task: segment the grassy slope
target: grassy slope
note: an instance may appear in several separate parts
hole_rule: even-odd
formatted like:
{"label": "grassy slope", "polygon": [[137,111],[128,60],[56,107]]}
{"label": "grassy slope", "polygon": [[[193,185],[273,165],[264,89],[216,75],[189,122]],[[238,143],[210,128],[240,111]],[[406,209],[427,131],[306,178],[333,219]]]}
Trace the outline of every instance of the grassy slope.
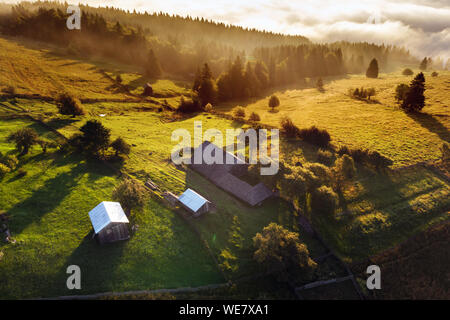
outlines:
{"label": "grassy slope", "polygon": [[[116,245],[100,247],[90,239],[92,229],[87,213],[102,200],[110,200],[112,190],[119,180],[109,170],[95,163],[89,163],[75,156],[64,156],[56,154],[42,155],[38,147],[24,159],[22,168],[28,172],[27,176],[19,179],[15,177],[15,173],[8,174],[3,180],[0,187],[0,206],[11,216],[10,229],[18,244],[8,245],[2,242],[0,249],[4,254],[0,264],[0,297],[8,298],[48,296],[74,294],[65,288],[65,268],[71,264],[80,265],[82,272],[82,289],[78,294],[98,292],[202,285],[224,281],[208,253],[196,236],[173,211],[167,209],[154,200],[150,200],[143,211],[136,213],[135,223],[140,227],[131,240]],[[4,143],[5,135],[20,127],[30,126],[45,134],[45,129],[24,120],[0,121],[0,151],[11,151],[12,146]]]}
{"label": "grassy slope", "polygon": [[[284,202],[274,201],[260,208],[250,209],[193,172],[178,170],[168,161],[171,149],[176,144],[170,141],[171,132],[178,127],[192,130],[194,120],[203,120],[204,130],[214,127],[222,130],[240,126],[240,124],[212,116],[202,115],[174,122],[169,122],[166,113],[138,112],[139,108],[156,106],[149,104],[123,103],[97,103],[85,105],[89,115],[81,121],[56,115],[56,107],[51,104],[19,99],[15,102],[1,102],[0,111],[14,112],[27,110],[33,114],[42,116],[67,137],[77,131],[87,118],[96,117],[112,130],[113,138],[121,136],[134,145],[130,157],[125,166],[125,170],[140,179],[151,178],[165,189],[180,193],[187,186],[195,188],[219,205],[218,213],[206,216],[196,222],[205,238],[217,255],[227,245],[228,235],[233,214],[239,217],[245,238],[245,248],[241,254],[241,274],[251,273],[253,268],[248,251],[251,237],[270,221],[276,221],[295,230],[294,218]],[[372,253],[390,246],[437,220],[448,218],[448,214],[438,211],[448,205],[447,198],[449,187],[428,171],[415,175],[407,172],[396,178],[388,176],[369,177],[364,172],[360,174],[359,181],[346,194],[347,204],[351,213],[340,218],[338,222],[320,221],[320,229],[329,244],[345,258],[350,260],[368,256]],[[297,115],[310,114],[311,118],[333,124],[336,130],[343,130],[340,124],[347,113],[354,114],[355,109],[366,112],[370,107],[373,112],[364,116],[361,121],[366,125],[366,131],[377,130],[382,137],[389,127],[395,125],[394,115],[407,122],[400,111],[378,104],[367,104],[346,97],[345,81],[355,81],[347,84],[351,86],[361,85],[356,76],[348,80],[340,80],[335,83],[341,87],[335,95],[346,103],[322,100],[311,109],[302,103],[309,95],[313,100],[325,98],[314,89],[291,91],[305,96],[292,106],[290,114],[301,104],[303,112]],[[414,130],[404,129],[409,135],[413,130],[423,132],[423,139],[431,139],[433,130],[441,137],[445,137],[448,124],[436,114],[446,112],[444,106],[437,104],[435,113],[426,130],[415,121],[405,123],[415,126]],[[317,149],[301,142],[282,144],[282,159],[288,160],[294,155],[308,161],[315,161]],[[159,81],[154,87],[169,96],[174,90],[181,94],[185,91],[172,82]],[[385,110],[387,121],[384,127],[375,126],[367,119],[374,114],[381,116]],[[314,257],[320,255],[322,248],[299,231],[309,246]],[[409,151],[413,156],[427,159],[431,157],[420,144],[414,144],[415,152]],[[128,69],[122,73],[125,84],[140,79]],[[436,86],[432,100],[446,101],[446,96]],[[283,99],[279,114],[267,114],[263,121],[268,122],[281,115],[285,103]],[[389,144],[379,144],[388,151],[394,150],[397,157],[405,157],[405,150],[389,149]],[[174,217],[172,221],[177,221],[172,211],[164,209],[162,216]],[[145,269],[130,277],[141,279],[147,274]],[[336,109],[341,118],[330,116],[329,109]],[[88,244],[89,250],[81,252],[77,257],[88,256],[85,252],[96,249]],[[364,227],[354,236],[353,225]],[[164,276],[164,268],[155,273],[155,278]],[[144,287],[132,278],[129,282],[140,288]],[[95,188],[86,194],[103,194]],[[382,139],[368,141],[377,146]],[[392,89],[394,84],[388,83],[385,90]],[[364,131],[355,119],[353,125]],[[106,118],[97,117],[101,113],[107,113]],[[332,91],[327,86],[324,96]],[[313,124],[301,122],[301,127]],[[436,84],[440,87],[447,85],[443,82]],[[18,190],[29,187],[17,185]],[[74,92],[83,91],[80,85]],[[354,141],[365,141],[362,136]],[[49,58],[42,56],[43,64]],[[265,108],[265,103],[261,102],[261,110]],[[107,260],[109,253],[101,258]],[[38,57],[40,53],[29,53]],[[21,81],[19,77],[10,81]],[[65,69],[57,69],[58,74]],[[382,93],[378,97],[382,103]],[[53,57],[54,62],[61,59]],[[115,264],[126,263],[121,260]],[[390,91],[384,91],[388,97]],[[108,283],[107,288],[114,287]],[[0,58],[0,64],[5,62]]]}
{"label": "grassy slope", "polygon": [[123,84],[129,85],[132,93],[137,94],[143,93],[142,86],[148,82],[152,83],[154,92],[162,98],[166,97],[169,103],[175,104],[180,95],[188,93],[187,84],[183,81],[159,80],[155,82],[141,76],[132,68],[107,61],[94,58],[88,61],[67,55],[64,50],[44,43],[25,40],[0,38],[0,89],[9,86],[14,86],[18,94],[31,94],[36,93],[45,96],[55,96],[64,91],[68,91],[81,99],[85,98],[94,99],[123,99],[131,98],[113,87],[113,83],[99,71],[104,70],[110,75],[114,76],[120,73],[124,79]]}
{"label": "grassy slope", "polygon": [[[288,116],[301,128],[315,125],[329,131],[335,143],[348,145],[354,147],[363,147],[378,151],[395,161],[394,167],[406,165],[439,157],[439,148],[443,141],[450,141],[450,134],[448,130],[450,126],[449,108],[450,104],[450,71],[440,72],[439,77],[431,77],[429,72],[425,73],[427,90],[425,94],[427,99],[423,114],[417,115],[408,115],[399,109],[394,98],[396,85],[400,83],[408,83],[412,80],[412,76],[403,76],[399,73],[383,74],[377,79],[369,79],[361,75],[351,75],[344,79],[325,81],[325,89],[323,93],[314,88],[304,89],[288,89],[275,92],[281,102],[278,113],[270,112],[268,106],[268,97],[246,104],[247,114],[255,110],[261,117],[262,122],[278,126],[281,117]],[[350,98],[347,94],[348,89],[362,86],[366,88],[372,87],[376,88],[377,94],[374,99],[379,103],[369,103]],[[217,107],[221,110],[229,112],[235,104],[232,103]]]}

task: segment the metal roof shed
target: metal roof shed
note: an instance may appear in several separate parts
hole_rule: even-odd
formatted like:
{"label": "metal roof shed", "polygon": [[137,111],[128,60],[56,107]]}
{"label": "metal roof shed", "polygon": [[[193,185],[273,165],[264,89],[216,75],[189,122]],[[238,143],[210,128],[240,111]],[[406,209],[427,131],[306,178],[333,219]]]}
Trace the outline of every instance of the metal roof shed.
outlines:
{"label": "metal roof shed", "polygon": [[193,190],[188,188],[184,193],[179,196],[178,199],[182,205],[197,217],[204,213],[209,211],[211,207],[211,202]]}
{"label": "metal roof shed", "polygon": [[102,202],[89,212],[89,216],[96,235],[100,243],[106,243],[129,239],[129,234],[128,225],[129,221],[119,202],[109,202],[105,201]]}

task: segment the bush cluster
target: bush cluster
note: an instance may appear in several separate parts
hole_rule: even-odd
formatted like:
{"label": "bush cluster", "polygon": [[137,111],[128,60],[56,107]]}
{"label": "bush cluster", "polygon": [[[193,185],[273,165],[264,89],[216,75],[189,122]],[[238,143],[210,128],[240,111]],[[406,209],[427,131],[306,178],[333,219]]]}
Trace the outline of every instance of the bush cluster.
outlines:
{"label": "bush cluster", "polygon": [[389,167],[393,164],[392,160],[382,155],[376,151],[371,151],[367,149],[355,148],[357,149],[351,149],[345,146],[339,147],[338,154],[341,156],[346,154],[350,156],[357,162],[363,164],[371,165],[377,169]]}

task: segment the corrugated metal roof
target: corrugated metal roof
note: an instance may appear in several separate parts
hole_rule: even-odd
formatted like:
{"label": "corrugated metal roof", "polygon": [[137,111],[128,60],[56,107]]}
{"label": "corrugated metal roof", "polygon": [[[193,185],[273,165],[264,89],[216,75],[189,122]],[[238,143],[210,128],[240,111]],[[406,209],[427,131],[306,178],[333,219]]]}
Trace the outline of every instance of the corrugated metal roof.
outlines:
{"label": "corrugated metal roof", "polygon": [[205,203],[209,202],[209,201],[191,189],[187,189],[183,194],[178,197],[179,201],[185,205],[187,207],[196,213]]}
{"label": "corrugated metal roof", "polygon": [[90,218],[96,234],[100,232],[104,228],[113,222],[116,223],[129,223],[129,221],[121,206],[119,202],[111,202],[103,201],[88,213]]}

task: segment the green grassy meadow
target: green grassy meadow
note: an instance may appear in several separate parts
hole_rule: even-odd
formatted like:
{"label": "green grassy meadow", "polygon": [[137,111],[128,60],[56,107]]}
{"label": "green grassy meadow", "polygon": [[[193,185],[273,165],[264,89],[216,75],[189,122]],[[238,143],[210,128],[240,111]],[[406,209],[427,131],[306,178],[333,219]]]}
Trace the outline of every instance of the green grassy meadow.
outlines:
{"label": "green grassy meadow", "polygon": [[[314,88],[283,88],[270,93],[267,97],[254,101],[248,101],[244,103],[228,103],[217,106],[218,110],[230,113],[234,106],[240,105],[245,107],[247,116],[252,112],[258,113],[261,118],[261,122],[277,126],[284,116],[289,116],[298,127],[303,128],[315,125],[328,131],[332,138],[332,142],[337,145],[345,145],[355,148],[367,148],[371,150],[376,150],[394,161],[394,167],[399,167],[423,161],[432,160],[439,158],[439,148],[443,141],[450,141],[450,134],[448,130],[450,126],[450,97],[448,93],[450,89],[450,71],[441,71],[437,77],[431,77],[431,72],[425,72],[426,82],[426,105],[421,114],[415,115],[406,114],[398,106],[395,100],[395,88],[400,82],[409,84],[414,76],[403,76],[400,69],[397,73],[381,74],[378,79],[369,79],[362,75],[349,75],[345,78],[324,80],[324,93]],[[351,98],[348,94],[348,88],[375,87],[377,94],[371,103]],[[268,101],[271,94],[277,95],[281,103],[274,114],[268,107]]]}
{"label": "green grassy meadow", "polygon": [[[29,298],[74,294],[64,285],[67,278],[65,271],[68,265],[75,264],[81,267],[83,277],[81,294],[110,291],[119,291],[205,285],[224,281],[212,259],[197,237],[174,212],[161,205],[157,200],[151,198],[143,210],[135,213],[133,223],[140,226],[130,241],[110,246],[100,246],[91,240],[92,232],[88,212],[101,201],[111,200],[111,192],[120,179],[111,170],[96,163],[90,163],[75,155],[66,156],[56,153],[42,154],[37,146],[33,152],[21,161],[21,169],[28,171],[26,177],[16,178],[17,172],[8,173],[0,185],[0,201],[2,210],[7,212],[11,220],[10,229],[17,244],[1,243],[0,250],[4,253],[0,263],[0,296],[4,298]],[[25,120],[0,121],[0,148],[4,153],[12,150],[11,146],[4,143],[5,136],[12,130],[22,127],[32,127],[45,134],[45,129]]]}
{"label": "green grassy meadow", "polygon": [[[37,145],[20,162],[20,168],[28,174],[20,179],[15,172],[8,173],[0,183],[0,209],[10,216],[9,227],[17,244],[0,243],[0,298],[32,298],[74,294],[65,288],[67,265],[76,264],[82,268],[83,286],[76,294],[207,285],[256,274],[259,270],[252,257],[252,238],[272,221],[300,233],[300,238],[307,244],[313,259],[326,253],[323,246],[299,227],[296,214],[285,200],[272,199],[259,207],[250,208],[190,169],[173,165],[169,156],[177,142],[171,141],[171,133],[180,127],[193,133],[195,121],[202,121],[203,132],[212,127],[221,130],[244,127],[244,123],[205,113],[182,117],[172,112],[158,110],[164,100],[175,106],[182,95],[190,94],[189,83],[168,78],[152,82],[134,70],[120,65],[75,59],[35,42],[0,38],[0,89],[12,84],[18,93],[54,96],[62,90],[68,91],[80,98],[103,99],[82,105],[88,113],[82,117],[60,116],[55,104],[34,99],[17,98],[0,100],[0,116],[29,115],[42,121],[66,137],[72,136],[89,119],[99,119],[111,132],[111,138],[123,137],[133,147],[120,170],[143,182],[150,178],[162,189],[178,194],[190,187],[216,204],[217,211],[192,221],[201,235],[196,234],[177,213],[155,197],[151,197],[143,209],[135,212],[132,223],[140,226],[129,241],[101,247],[91,240],[92,232],[88,212],[100,202],[111,199],[112,190],[121,180],[112,169],[76,155],[50,151],[45,156]],[[300,87],[275,91],[281,102],[278,112],[270,113],[267,106],[268,97],[242,104],[246,109],[260,114],[262,123],[276,125],[283,116],[289,115],[300,128],[316,125],[329,131],[335,144],[377,150],[394,161],[394,168],[438,158],[440,145],[449,139],[449,97],[450,74],[447,70],[434,79],[427,72],[427,104],[422,115],[410,116],[400,110],[394,100],[395,85],[412,79],[399,73],[381,74],[380,79],[368,79],[359,75],[350,75],[344,79],[325,80],[325,91]],[[434,224],[448,219],[450,207],[450,186],[444,179],[425,167],[417,166],[378,174],[358,166],[357,178],[346,186],[336,219],[313,217],[313,223],[328,245],[348,263],[360,261],[395,245]],[[0,152],[14,154],[14,146],[5,140],[8,135],[19,128],[32,127],[46,139],[57,139],[56,134],[38,123],[24,118],[12,119],[0,118]],[[235,215],[238,219],[243,240],[241,249],[232,249],[237,258],[237,272],[226,272],[226,280],[215,262],[223,250],[230,247],[230,235]],[[292,162],[294,158],[306,162],[316,162],[318,149],[304,142],[281,140],[281,161]],[[113,78],[119,73],[133,95],[141,93],[143,83],[150,82],[158,96],[154,101],[137,101],[133,97],[114,90],[112,81],[103,75],[100,68]],[[372,103],[352,99],[347,94],[348,87],[376,87],[377,93]],[[320,266],[319,277],[324,279],[338,275],[341,270],[332,264],[326,263]],[[215,106],[218,111],[230,112],[236,103]],[[210,255],[202,240],[207,243],[215,259]]]}

